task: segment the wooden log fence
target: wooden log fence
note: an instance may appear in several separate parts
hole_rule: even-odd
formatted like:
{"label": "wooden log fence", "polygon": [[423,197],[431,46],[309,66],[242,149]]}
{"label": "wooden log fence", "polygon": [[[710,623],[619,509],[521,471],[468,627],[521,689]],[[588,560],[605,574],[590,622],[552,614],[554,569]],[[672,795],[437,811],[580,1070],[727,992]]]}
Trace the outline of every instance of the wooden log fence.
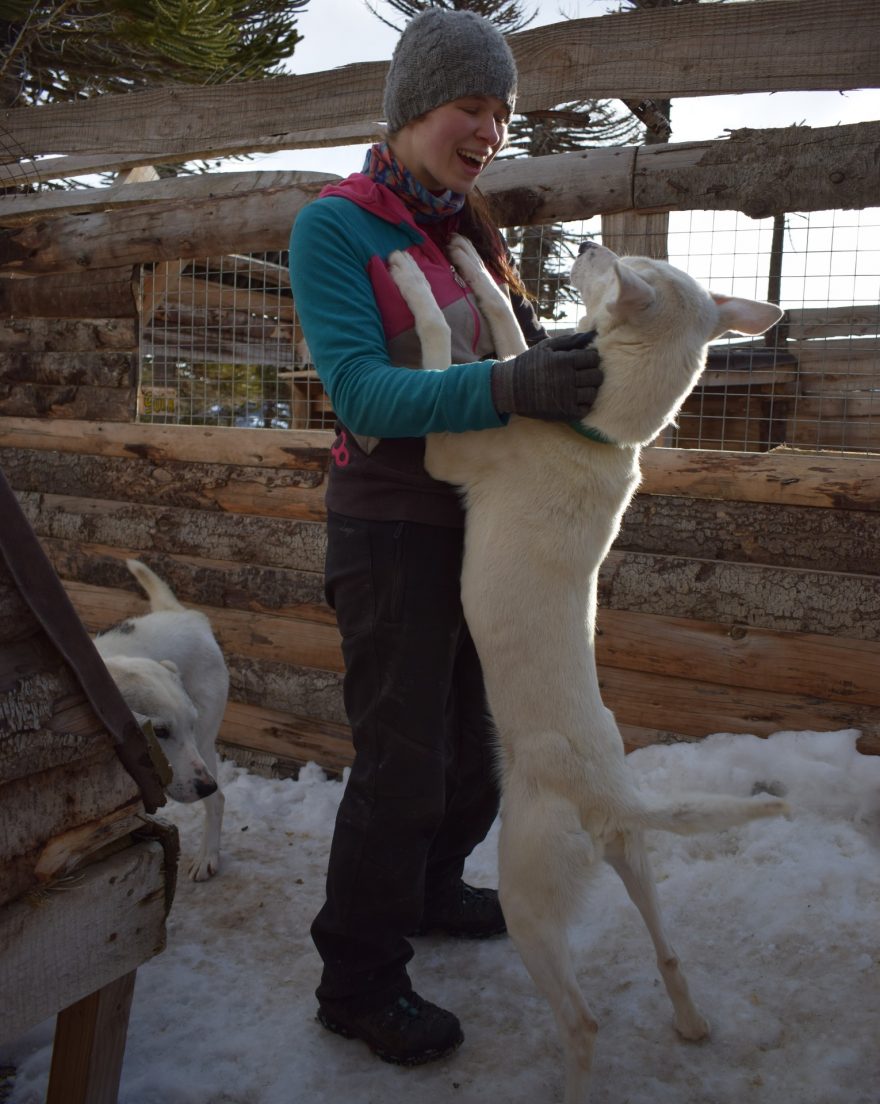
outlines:
{"label": "wooden log fence", "polygon": [[[135,183],[73,195],[0,197],[0,462],[90,631],[146,608],[122,561],[141,556],[189,603],[209,614],[228,659],[233,685],[221,740],[241,760],[288,771],[311,758],[337,772],[352,758],[342,701],[339,635],[323,598],[324,490],[330,435],[322,431],[222,429],[135,424],[137,346],[157,303],[183,322],[181,287],[193,291],[193,315],[230,321],[238,305],[207,272],[183,270],[188,260],[284,249],[295,214],[331,176],[271,172]],[[880,477],[876,457],[774,449],[760,453],[705,449],[648,449],[643,484],[601,573],[598,653],[604,697],[617,714],[630,749],[658,739],[697,739],[714,730],[766,734],[782,729],[860,728],[862,751],[880,752],[876,666],[880,648]],[[764,0],[753,4],[691,5],[560,23],[511,37],[521,70],[521,111],[539,110],[585,96],[674,97],[769,90],[870,87],[879,84],[878,13],[858,0]],[[837,127],[737,131],[718,141],[611,148],[494,164],[484,185],[503,225],[532,225],[607,215],[609,232],[633,232],[677,209],[739,210],[756,217],[789,211],[858,208],[875,203],[880,121]],[[5,112],[9,137],[29,154],[60,153],[51,170],[33,165],[32,177],[173,161],[205,155],[361,142],[373,136],[386,62],[250,84],[169,89]],[[710,417],[713,389],[747,384],[776,404],[757,432],[749,404],[728,393],[728,425],[742,423],[743,448],[774,444],[783,400],[815,405],[829,435],[812,444],[835,447],[834,424],[855,426],[866,448],[877,448],[871,404],[878,342],[877,306],[870,303],[824,312],[789,312],[789,360],[711,369],[702,384]],[[271,315],[298,340],[282,268]],[[150,304],[139,315],[137,267],[157,264],[143,286]]]}
{"label": "wooden log fence", "polygon": [[[645,453],[645,479],[601,574],[598,654],[604,693],[633,747],[672,732],[693,739],[721,729],[766,734],[784,728],[861,728],[863,750],[880,750],[875,669],[880,652],[880,564],[874,551],[880,531],[880,474],[870,458],[813,455],[785,449],[757,456],[655,449]],[[309,756],[336,770],[350,760],[341,695],[341,653],[332,613],[323,603],[323,481],[329,435],[271,430],[210,430],[21,419],[0,421],[0,460],[89,630],[96,631],[145,608],[121,561],[139,555],[167,579],[181,599],[210,615],[232,672],[232,702],[222,736],[230,752],[247,758],[248,750],[291,764]]]}

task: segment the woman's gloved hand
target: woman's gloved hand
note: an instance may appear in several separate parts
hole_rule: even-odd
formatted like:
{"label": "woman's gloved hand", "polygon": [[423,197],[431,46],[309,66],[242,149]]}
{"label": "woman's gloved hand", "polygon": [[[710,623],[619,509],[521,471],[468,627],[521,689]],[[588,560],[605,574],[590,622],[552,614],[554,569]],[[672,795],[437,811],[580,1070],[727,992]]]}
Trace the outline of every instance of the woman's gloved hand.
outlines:
{"label": "woman's gloved hand", "polygon": [[595,333],[577,333],[544,340],[511,360],[496,362],[491,375],[492,399],[497,411],[502,414],[515,414],[552,421],[570,421],[584,417],[592,407],[603,378],[598,355],[592,344]]}

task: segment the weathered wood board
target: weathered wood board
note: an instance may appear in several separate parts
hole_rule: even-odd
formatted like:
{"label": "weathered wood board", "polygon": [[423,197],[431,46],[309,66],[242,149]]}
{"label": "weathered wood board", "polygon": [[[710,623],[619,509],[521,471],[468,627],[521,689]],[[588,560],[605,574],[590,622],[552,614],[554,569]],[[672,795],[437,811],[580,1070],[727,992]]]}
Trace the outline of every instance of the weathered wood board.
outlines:
{"label": "weathered wood board", "polygon": [[[606,700],[614,708],[632,746],[669,733],[695,738],[720,729],[765,734],[778,728],[861,727],[864,749],[880,748],[874,669],[880,654],[880,565],[871,536],[880,515],[880,464],[867,457],[812,455],[785,448],[761,455],[651,449],[644,454],[644,482],[601,573],[598,654]],[[295,764],[311,758],[336,771],[351,758],[341,694],[342,660],[333,615],[323,602],[323,485],[330,435],[256,430],[193,430],[175,427],[69,424],[24,418],[0,420],[0,459],[87,627],[94,632],[147,607],[121,561],[140,555],[171,584],[181,600],[208,613],[229,662],[232,691],[222,737],[230,750],[258,763]]]}
{"label": "weathered wood board", "polygon": [[[585,98],[657,99],[767,91],[865,88],[880,83],[876,8],[859,0],[763,0],[753,4],[685,5],[571,20],[523,31],[509,37],[520,72],[518,110],[527,112]],[[7,112],[4,119],[10,146],[33,156],[40,153],[88,155],[83,172],[127,164],[177,162],[230,153],[364,142],[376,134],[387,62],[378,61],[346,66],[324,72],[253,82],[153,89],[122,96],[104,96],[96,103],[49,104]],[[72,166],[60,163],[53,172],[69,176]]]}
{"label": "weathered wood board", "polygon": [[0,1005],[0,1038],[11,1038],[132,970],[161,951],[165,946],[166,876],[162,844],[147,839],[85,868],[71,885],[57,884],[40,894],[20,900],[0,911],[0,962],[4,997]]}

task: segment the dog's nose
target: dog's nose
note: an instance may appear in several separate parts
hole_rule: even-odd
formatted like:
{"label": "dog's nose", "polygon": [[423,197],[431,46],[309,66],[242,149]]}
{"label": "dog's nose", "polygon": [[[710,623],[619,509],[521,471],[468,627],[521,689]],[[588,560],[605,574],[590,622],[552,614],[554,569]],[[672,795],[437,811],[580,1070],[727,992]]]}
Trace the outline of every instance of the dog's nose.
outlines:
{"label": "dog's nose", "polygon": [[196,792],[200,800],[212,794],[218,789],[218,784],[214,781],[207,782],[197,778],[195,785]]}
{"label": "dog's nose", "polygon": [[581,254],[589,249],[598,247],[596,242],[592,240],[585,240],[580,243],[578,250],[578,253]]}

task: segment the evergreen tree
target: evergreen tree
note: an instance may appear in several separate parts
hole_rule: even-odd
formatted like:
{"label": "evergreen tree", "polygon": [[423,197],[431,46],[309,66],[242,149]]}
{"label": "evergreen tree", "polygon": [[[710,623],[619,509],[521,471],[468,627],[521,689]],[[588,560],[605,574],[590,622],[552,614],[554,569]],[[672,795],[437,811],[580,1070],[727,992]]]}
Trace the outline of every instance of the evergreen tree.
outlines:
{"label": "evergreen tree", "polygon": [[168,83],[205,84],[276,76],[302,36],[296,31],[296,18],[308,0],[0,0],[0,104],[7,107],[82,99],[102,93],[131,91],[151,84]]}

